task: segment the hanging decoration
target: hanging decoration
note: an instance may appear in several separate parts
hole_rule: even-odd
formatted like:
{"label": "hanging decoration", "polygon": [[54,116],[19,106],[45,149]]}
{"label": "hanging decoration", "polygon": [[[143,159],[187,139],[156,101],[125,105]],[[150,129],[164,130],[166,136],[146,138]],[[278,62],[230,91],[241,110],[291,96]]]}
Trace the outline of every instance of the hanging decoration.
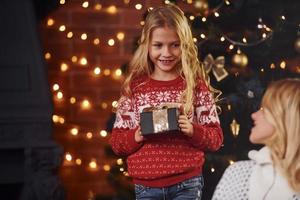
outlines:
{"label": "hanging decoration", "polygon": [[247,58],[246,54],[243,53],[239,51],[238,50],[237,54],[233,55],[232,60],[233,64],[235,65],[243,68],[247,66],[248,62],[248,56]]}
{"label": "hanging decoration", "polygon": [[225,59],[224,56],[220,56],[215,59],[213,57],[211,54],[208,54],[205,58],[203,62],[204,66],[205,69],[208,74],[211,71],[213,71],[213,73],[217,81],[221,81],[222,80],[228,76],[228,72],[226,71],[224,67],[225,63]]}
{"label": "hanging decoration", "polygon": [[196,0],[194,3],[194,5],[196,9],[202,17],[203,16],[207,16],[209,12],[209,5],[207,0]]}
{"label": "hanging decoration", "polygon": [[237,123],[236,119],[233,119],[231,125],[230,123],[230,128],[232,133],[235,138],[239,135],[240,128],[240,124],[238,123]]}

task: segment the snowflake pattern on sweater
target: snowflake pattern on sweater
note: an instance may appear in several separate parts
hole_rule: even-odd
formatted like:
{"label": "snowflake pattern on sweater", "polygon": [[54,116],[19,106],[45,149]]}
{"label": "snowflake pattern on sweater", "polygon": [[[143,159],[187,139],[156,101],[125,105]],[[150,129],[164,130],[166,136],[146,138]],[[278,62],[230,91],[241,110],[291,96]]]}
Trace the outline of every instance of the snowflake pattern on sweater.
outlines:
{"label": "snowflake pattern on sweater", "polygon": [[216,151],[221,145],[223,141],[223,136],[215,106],[213,102],[213,98],[204,82],[200,81],[195,90],[194,111],[189,118],[193,125],[194,133],[193,137],[188,137],[179,131],[148,136],[144,142],[140,143],[135,142],[134,135],[140,122],[140,114],[145,107],[156,106],[165,103],[171,103],[181,105],[180,101],[182,93],[185,87],[185,81],[180,77],[174,80],[168,81],[158,81],[144,76],[133,81],[131,86],[132,94],[131,98],[122,96],[119,101],[119,106],[116,115],[116,119],[110,140],[110,143],[115,153],[119,155],[127,156],[128,171],[134,182],[147,186],[158,187],[162,187],[172,185],[197,175],[201,174],[204,161],[204,150]]}

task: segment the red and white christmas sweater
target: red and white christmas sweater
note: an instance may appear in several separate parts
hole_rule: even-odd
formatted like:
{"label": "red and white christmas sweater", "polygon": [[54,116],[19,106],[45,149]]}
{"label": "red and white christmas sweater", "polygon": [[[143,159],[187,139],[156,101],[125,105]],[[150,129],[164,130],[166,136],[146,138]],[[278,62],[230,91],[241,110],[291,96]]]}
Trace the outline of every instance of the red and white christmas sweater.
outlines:
{"label": "red and white christmas sweater", "polygon": [[185,81],[180,77],[170,81],[160,81],[152,79],[146,76],[144,76],[133,81],[131,85],[132,96],[128,97],[123,96],[120,98],[119,105],[116,115],[116,120],[111,134],[110,143],[114,152],[118,155],[127,157],[128,173],[133,179],[133,183],[153,187],[164,187],[172,185],[201,174],[204,161],[204,151],[215,151],[219,149],[223,141],[223,135],[213,99],[212,95],[203,81],[200,80],[195,90],[194,107],[194,112],[189,118],[193,125],[194,133],[192,137],[185,136],[182,132],[178,131],[148,136],[144,142],[137,143],[134,136],[140,121],[140,114],[145,107],[157,106],[163,103],[177,103],[180,105],[180,98],[185,86]]}

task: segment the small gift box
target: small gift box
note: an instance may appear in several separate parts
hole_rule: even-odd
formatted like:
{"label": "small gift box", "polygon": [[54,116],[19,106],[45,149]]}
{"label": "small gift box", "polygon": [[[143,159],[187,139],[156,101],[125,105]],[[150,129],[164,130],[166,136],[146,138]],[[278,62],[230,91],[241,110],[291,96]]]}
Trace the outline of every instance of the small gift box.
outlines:
{"label": "small gift box", "polygon": [[156,107],[152,107],[143,109],[142,113],[140,114],[141,130],[142,135],[156,134],[159,133],[176,130],[179,130],[178,121],[179,111],[178,107],[174,106],[167,105],[163,105],[163,106]]}

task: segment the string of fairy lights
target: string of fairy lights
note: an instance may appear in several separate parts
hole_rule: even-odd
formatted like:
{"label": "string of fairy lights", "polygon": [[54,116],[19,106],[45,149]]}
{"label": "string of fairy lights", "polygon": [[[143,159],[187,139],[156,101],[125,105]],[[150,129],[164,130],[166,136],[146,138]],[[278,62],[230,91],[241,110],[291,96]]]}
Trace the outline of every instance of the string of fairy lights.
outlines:
{"label": "string of fairy lights", "polygon": [[[107,38],[103,38],[99,35],[94,35],[87,32],[80,32],[73,30],[64,23],[58,21],[53,17],[49,17],[46,21],[46,27],[57,31],[72,42],[72,39],[79,39],[91,45],[103,48],[107,48],[115,46],[119,42],[123,42],[126,37],[124,31],[120,31],[115,34]],[[246,67],[248,62],[247,56],[241,51],[240,47],[248,47],[257,45],[271,38],[273,33],[273,29],[263,22],[263,19],[259,18],[257,28],[261,36],[260,40],[252,41],[244,35],[239,42],[224,33],[219,36],[219,42],[228,42],[228,51],[236,50],[236,54],[233,55],[232,62],[241,67]],[[86,56],[74,55],[62,61],[59,67],[60,73],[68,73],[69,70],[74,67],[89,69],[90,75],[97,78],[106,77],[120,82],[124,79],[121,68],[114,69],[102,67],[98,64],[93,67]],[[105,110],[110,109],[114,110],[117,106],[117,99],[110,102],[92,102],[87,97],[73,96],[65,96],[63,86],[58,82],[54,82],[52,85],[53,98],[56,105],[67,103],[77,106],[82,110],[87,111],[97,107]],[[181,2],[194,5],[196,12],[194,14],[187,16],[189,20],[201,20],[202,23],[206,23],[212,17],[219,18],[222,14],[222,8],[225,6],[230,6],[232,2],[228,0],[220,1],[220,4],[213,8],[209,8],[208,0],[185,0]],[[121,158],[117,159],[114,163],[101,163],[99,159],[93,158],[88,159],[88,163],[83,163],[83,159],[75,155],[75,153],[66,152],[64,158],[63,166],[72,166],[76,165],[80,166],[86,164],[87,168],[92,171],[97,171],[101,170],[109,172],[113,164],[120,166],[120,172],[127,176],[128,174],[125,169]],[[83,128],[78,125],[67,122],[63,115],[58,114],[54,114],[52,118],[55,125],[66,125],[70,126],[69,133],[72,137],[83,138],[90,140],[97,137],[106,138],[108,134],[105,129],[98,131],[98,134],[94,133],[86,128]],[[94,12],[101,12],[109,14],[113,17],[119,12],[119,8],[115,5],[104,7],[100,2],[83,0],[80,5],[80,9],[90,10]],[[124,4],[137,10],[141,11],[145,10],[151,13],[152,7],[147,8],[141,3],[134,4],[129,0],[123,0]],[[240,126],[235,118],[230,125],[231,130],[234,137],[239,136]],[[204,42],[210,38],[209,34],[204,32],[194,37],[194,42]],[[45,59],[49,61],[54,58],[50,50],[45,53]],[[282,60],[278,66],[282,69],[286,68],[286,61]],[[273,70],[277,65],[272,62],[269,67]],[[68,3],[66,0],[60,0],[61,6]],[[166,0],[162,2],[166,5],[173,2]],[[279,20],[286,21],[286,17],[282,15]],[[141,28],[145,23],[142,19],[139,24]],[[235,162],[229,158],[228,163],[231,164]],[[212,173],[216,170],[212,165],[211,171]],[[228,110],[231,111],[231,106],[228,104]],[[260,72],[264,72],[263,66]],[[298,67],[298,71],[300,74],[300,67]]]}

